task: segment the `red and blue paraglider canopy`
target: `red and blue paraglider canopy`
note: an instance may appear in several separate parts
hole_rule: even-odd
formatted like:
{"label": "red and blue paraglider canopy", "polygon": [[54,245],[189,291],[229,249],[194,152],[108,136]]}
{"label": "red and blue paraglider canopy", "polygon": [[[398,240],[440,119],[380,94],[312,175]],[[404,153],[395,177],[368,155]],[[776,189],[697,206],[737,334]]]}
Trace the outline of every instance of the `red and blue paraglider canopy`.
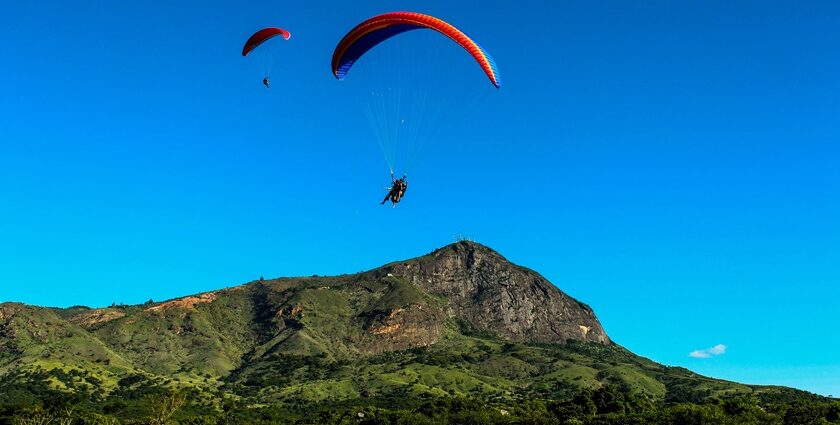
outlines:
{"label": "red and blue paraglider canopy", "polygon": [[337,79],[342,80],[356,61],[367,52],[380,43],[399,34],[412,30],[425,28],[434,30],[448,37],[457,43],[472,55],[495,87],[500,88],[501,80],[496,64],[489,54],[467,35],[452,25],[440,19],[424,14],[412,12],[390,12],[373,17],[359,24],[346,34],[336,47],[332,59],[332,71]]}

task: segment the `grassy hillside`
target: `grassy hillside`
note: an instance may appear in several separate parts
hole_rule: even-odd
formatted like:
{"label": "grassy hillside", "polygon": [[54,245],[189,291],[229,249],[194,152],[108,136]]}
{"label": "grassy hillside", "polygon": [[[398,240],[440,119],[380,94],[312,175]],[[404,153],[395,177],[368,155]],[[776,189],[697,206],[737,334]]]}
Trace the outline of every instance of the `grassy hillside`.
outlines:
{"label": "grassy hillside", "polygon": [[[56,422],[63,407],[83,410],[88,424],[111,418],[130,423],[149,420],[158,407],[185,404],[178,411],[185,423],[235,423],[229,414],[246,423],[310,420],[312,412],[320,412],[317,421],[358,423],[374,417],[384,420],[453,421],[470,411],[479,412],[484,422],[515,423],[563,423],[569,420],[598,421],[618,415],[644,415],[633,424],[670,419],[706,415],[743,418],[741,413],[772,422],[792,411],[820,412],[815,423],[831,423],[834,404],[825,398],[783,387],[745,385],[701,376],[682,368],[667,367],[635,355],[601,336],[589,340],[578,319],[597,326],[590,309],[556,290],[551,292],[533,271],[521,271],[484,247],[481,252],[459,245],[452,252],[436,250],[434,260],[396,263],[359,275],[262,280],[241,286],[167,301],[95,309],[79,306],[66,309],[43,308],[10,303],[0,304],[0,423],[48,415]],[[544,316],[534,314],[543,296],[553,303],[545,306],[580,309],[573,322],[557,324],[580,338],[549,344],[521,340],[545,327]],[[486,301],[488,292],[501,300],[527,300],[525,304],[507,301],[506,308],[489,304],[474,309],[464,303]],[[519,316],[531,319],[534,328],[523,328]],[[473,293],[455,277],[471,279]],[[520,328],[514,332],[503,329],[509,322]],[[520,339],[501,337],[495,328]],[[481,263],[480,273],[469,268]]]}
{"label": "grassy hillside", "polygon": [[[383,316],[420,306],[429,311],[441,308],[437,299],[398,279],[389,278],[378,282],[352,283],[346,280],[321,278],[315,281],[255,283],[226,291],[143,306],[58,312],[48,309],[7,304],[2,308],[16,312],[3,326],[3,371],[7,379],[42,380],[49,389],[108,397],[112,394],[130,394],[144,388],[192,390],[218,402],[226,398],[244,398],[253,403],[298,408],[305,405],[380,400],[384,405],[407,399],[424,399],[443,396],[473,398],[489,403],[506,404],[528,400],[568,400],[581,391],[613,386],[651,405],[686,402],[700,403],[744,396],[771,399],[817,399],[809,394],[781,387],[750,386],[700,376],[685,369],[665,367],[635,355],[615,344],[605,345],[570,341],[567,345],[513,343],[475,330],[453,318],[446,321],[435,344],[388,351],[372,349],[371,323],[381,326]],[[73,371],[81,373],[81,378],[67,374]]]}

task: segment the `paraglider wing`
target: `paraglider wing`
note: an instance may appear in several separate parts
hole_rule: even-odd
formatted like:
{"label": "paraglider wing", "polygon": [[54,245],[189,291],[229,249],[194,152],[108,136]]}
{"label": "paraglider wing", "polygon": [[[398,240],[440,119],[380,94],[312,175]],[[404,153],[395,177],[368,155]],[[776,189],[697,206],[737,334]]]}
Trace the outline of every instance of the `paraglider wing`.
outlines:
{"label": "paraglider wing", "polygon": [[253,34],[246,42],[242,50],[242,57],[246,56],[257,47],[264,42],[276,36],[281,35],[284,39],[289,40],[290,36],[289,32],[281,28],[269,27],[260,30]]}
{"label": "paraglider wing", "polygon": [[344,36],[335,49],[332,60],[332,71],[336,78],[340,80],[344,79],[348,71],[359,58],[378,44],[390,38],[407,31],[425,28],[434,30],[450,38],[472,55],[495,87],[499,88],[501,84],[501,79],[496,65],[491,56],[468,36],[452,25],[440,19],[424,14],[412,12],[392,12],[373,17],[359,24]]}

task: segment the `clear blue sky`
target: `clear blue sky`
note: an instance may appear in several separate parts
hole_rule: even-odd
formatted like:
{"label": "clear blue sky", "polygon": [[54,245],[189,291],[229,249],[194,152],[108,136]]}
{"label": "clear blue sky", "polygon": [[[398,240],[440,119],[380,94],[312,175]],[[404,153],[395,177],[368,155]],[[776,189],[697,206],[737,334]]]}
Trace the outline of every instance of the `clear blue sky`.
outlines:
{"label": "clear blue sky", "polygon": [[[717,377],[750,383],[781,384],[840,396],[840,313],[840,145],[840,6],[839,2],[725,1],[522,1],[510,2],[392,1],[336,2],[252,2],[248,7],[222,1],[76,2],[54,1],[2,2],[0,17],[0,299],[55,306],[142,303],[239,284],[257,277],[351,273],[432,251],[461,232],[540,272],[566,292],[593,306],[612,339],[641,355]],[[432,154],[414,174],[406,200],[396,209],[378,206],[388,176],[358,104],[344,90],[355,75],[340,83],[330,75],[329,62],[334,45],[353,24],[373,14],[399,9],[418,10],[449,19],[493,53],[503,72],[504,86],[480,104],[479,116],[445,128]],[[271,90],[263,89],[253,68],[238,55],[244,39],[257,27],[279,25],[293,32]],[[727,353],[700,360],[687,354],[721,344]],[[466,177],[479,182],[467,197],[461,193]]]}

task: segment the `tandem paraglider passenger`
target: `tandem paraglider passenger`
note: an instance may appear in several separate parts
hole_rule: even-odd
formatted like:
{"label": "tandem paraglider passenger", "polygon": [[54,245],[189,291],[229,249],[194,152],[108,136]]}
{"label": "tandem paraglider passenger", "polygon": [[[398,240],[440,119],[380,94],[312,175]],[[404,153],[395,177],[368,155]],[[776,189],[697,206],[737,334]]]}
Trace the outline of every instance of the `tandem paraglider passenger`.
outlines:
{"label": "tandem paraglider passenger", "polygon": [[405,174],[402,178],[394,180],[393,175],[391,175],[392,183],[391,188],[388,188],[389,192],[380,204],[383,205],[390,199],[392,203],[392,208],[396,206],[396,204],[400,202],[407,188],[407,183]]}

